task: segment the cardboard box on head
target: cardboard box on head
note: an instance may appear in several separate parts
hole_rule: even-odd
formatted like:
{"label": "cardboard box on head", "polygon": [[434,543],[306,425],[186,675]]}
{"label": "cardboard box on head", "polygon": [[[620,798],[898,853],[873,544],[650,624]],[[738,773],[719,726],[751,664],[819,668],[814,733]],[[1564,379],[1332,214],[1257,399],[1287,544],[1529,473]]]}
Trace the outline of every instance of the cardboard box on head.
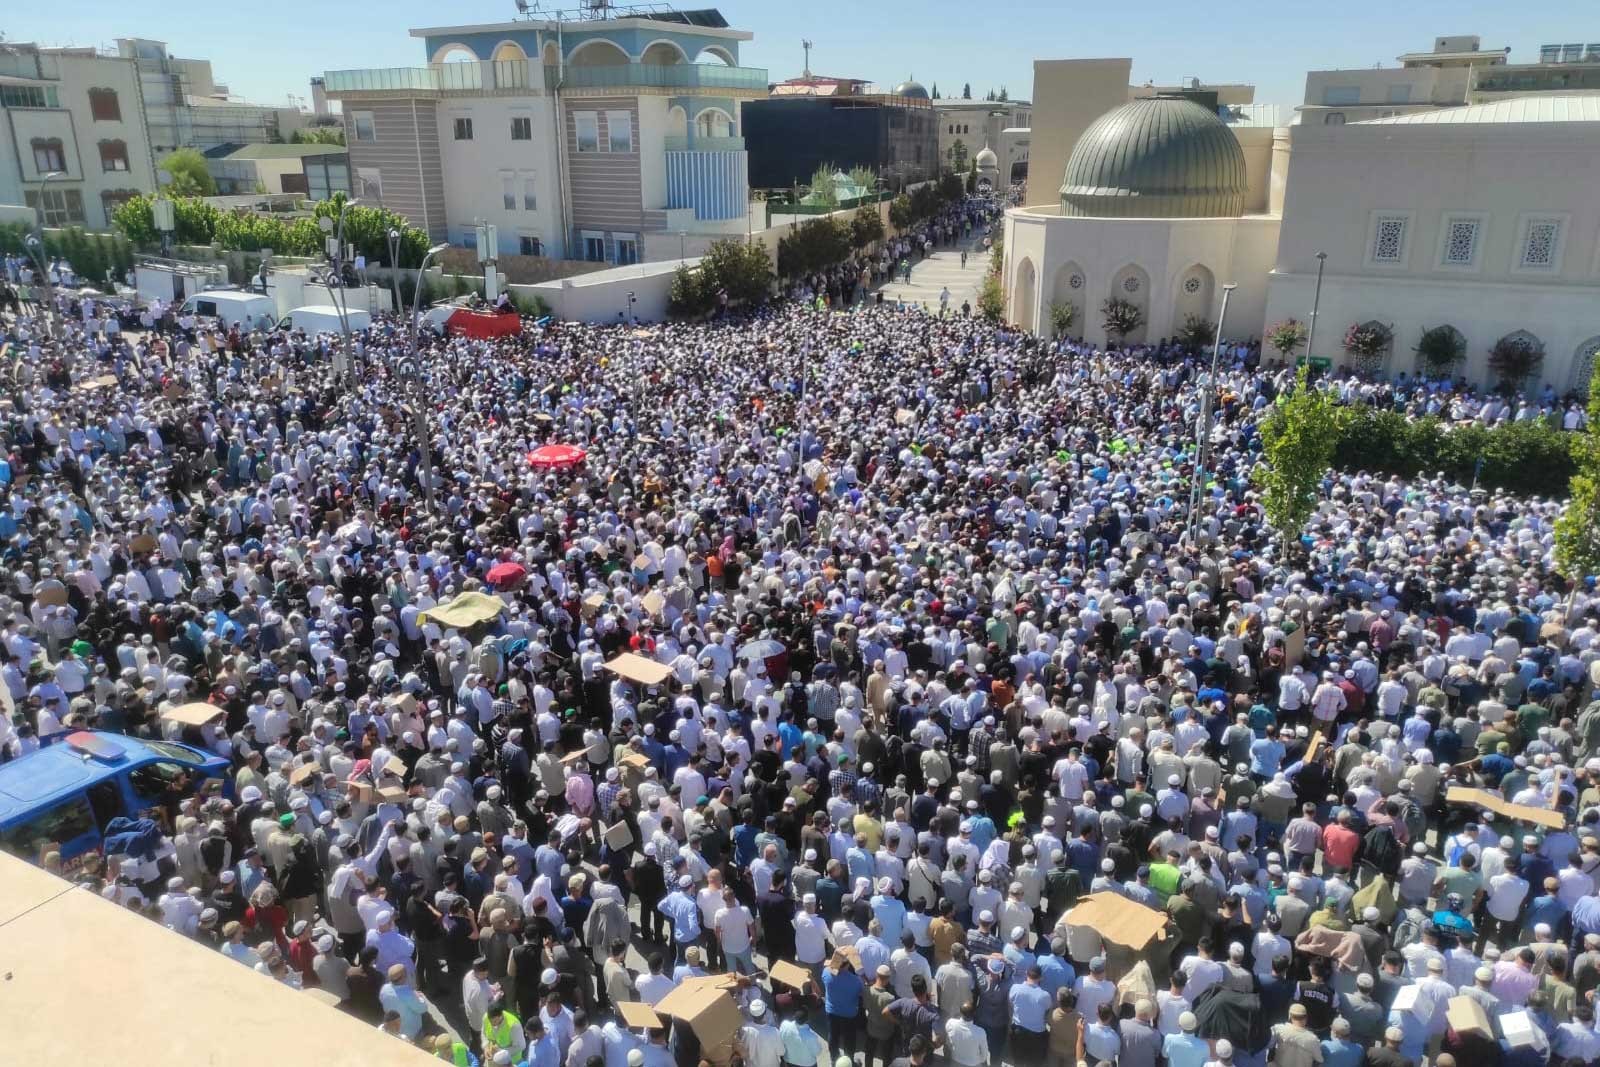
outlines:
{"label": "cardboard box on head", "polygon": [[688,1025],[707,1054],[730,1044],[745,1020],[729,991],[737,986],[738,979],[730,973],[686,979],[654,1005],[657,1014],[670,1016]]}

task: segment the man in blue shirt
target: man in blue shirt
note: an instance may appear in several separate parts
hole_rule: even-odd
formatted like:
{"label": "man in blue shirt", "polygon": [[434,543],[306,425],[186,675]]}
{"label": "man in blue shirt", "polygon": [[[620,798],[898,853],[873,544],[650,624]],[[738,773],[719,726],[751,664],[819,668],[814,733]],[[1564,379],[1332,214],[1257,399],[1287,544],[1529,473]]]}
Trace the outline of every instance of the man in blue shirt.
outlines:
{"label": "man in blue shirt", "polygon": [[825,1009],[830,1027],[830,1047],[836,1052],[853,1055],[860,1046],[861,1008],[864,985],[860,978],[847,960],[837,954],[821,971],[821,982]]}
{"label": "man in blue shirt", "polygon": [[1210,1058],[1208,1041],[1195,1035],[1197,1020],[1193,1012],[1185,1011],[1179,1017],[1180,1033],[1166,1035],[1163,1041],[1161,1053],[1168,1067],[1203,1067]]}
{"label": "man in blue shirt", "polygon": [[701,932],[699,905],[690,894],[694,883],[690,876],[684,875],[679,878],[678,888],[667,895],[657,907],[671,922],[677,962],[684,962],[686,949],[697,943]]}
{"label": "man in blue shirt", "polygon": [[1274,725],[1267,727],[1266,735],[1252,742],[1250,746],[1250,773],[1259,782],[1269,781],[1278,771],[1285,753],[1285,747],[1278,739],[1278,728]]}
{"label": "man in blue shirt", "polygon": [[[1323,1067],[1361,1067],[1365,1059],[1365,1052],[1361,1045],[1351,1040],[1351,1025],[1348,1020],[1339,1017],[1334,1019],[1331,1025],[1331,1037],[1321,1042],[1323,1057]],[[1168,1067],[1178,1067],[1170,1062]]]}
{"label": "man in blue shirt", "polygon": [[1045,1058],[1049,1014],[1054,1002],[1052,995],[1041,985],[1042,972],[1039,966],[1035,964],[1027,969],[1025,982],[1011,986],[1008,998],[1011,1010],[1011,1040],[1010,1061],[1017,1064],[1037,1064]]}
{"label": "man in blue shirt", "polygon": [[1048,946],[1037,958],[1036,962],[1041,974],[1040,984],[1052,998],[1062,988],[1072,988],[1076,979],[1075,970],[1066,958],[1067,948],[1065,941],[1060,939],[1050,941]]}
{"label": "man in blue shirt", "polygon": [[896,897],[893,881],[886,877],[878,881],[878,893],[871,898],[870,905],[874,917],[882,926],[882,940],[887,944],[898,944],[904,927],[906,914],[905,904]]}
{"label": "man in blue shirt", "polygon": [[525,1053],[525,1067],[561,1067],[562,1053],[557,1047],[557,1039],[546,1027],[539,1013],[534,1013],[525,1026],[528,1044]]}

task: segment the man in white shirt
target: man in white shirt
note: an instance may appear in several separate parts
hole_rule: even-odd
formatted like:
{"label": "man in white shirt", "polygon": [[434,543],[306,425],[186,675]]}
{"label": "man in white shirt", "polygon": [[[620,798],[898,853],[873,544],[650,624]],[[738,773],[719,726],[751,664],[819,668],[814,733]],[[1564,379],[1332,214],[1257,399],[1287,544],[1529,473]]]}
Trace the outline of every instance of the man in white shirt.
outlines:
{"label": "man in white shirt", "polygon": [[724,955],[724,966],[741,974],[754,974],[752,946],[755,927],[755,922],[747,908],[740,904],[732,889],[724,889],[722,893],[723,906],[717,911],[710,925],[715,933]]}

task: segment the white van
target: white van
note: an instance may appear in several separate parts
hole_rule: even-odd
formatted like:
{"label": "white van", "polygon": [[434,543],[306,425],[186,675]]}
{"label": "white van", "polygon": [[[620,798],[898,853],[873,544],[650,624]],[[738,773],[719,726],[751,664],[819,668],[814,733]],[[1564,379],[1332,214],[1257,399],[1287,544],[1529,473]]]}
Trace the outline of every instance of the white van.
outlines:
{"label": "white van", "polygon": [[[291,310],[278,324],[279,330],[300,329],[309,335],[326,332],[337,334],[342,332],[343,326],[339,307],[332,305],[308,305]],[[350,308],[343,314],[352,335],[372,326],[372,317],[369,311],[357,308]]]}
{"label": "white van", "polygon": [[186,299],[180,309],[180,314],[187,313],[216,319],[227,328],[237,325],[246,330],[256,328],[270,328],[276,316],[276,308],[273,300],[264,294],[235,290],[210,290],[195,294]]}

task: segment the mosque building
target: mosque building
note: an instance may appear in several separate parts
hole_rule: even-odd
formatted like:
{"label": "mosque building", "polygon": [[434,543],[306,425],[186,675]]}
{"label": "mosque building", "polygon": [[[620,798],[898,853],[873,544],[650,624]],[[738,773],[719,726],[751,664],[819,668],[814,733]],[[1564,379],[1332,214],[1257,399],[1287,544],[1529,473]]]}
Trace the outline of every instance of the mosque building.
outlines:
{"label": "mosque building", "polygon": [[1290,125],[1250,121],[1252,108],[1229,108],[1199,90],[1173,90],[1128,100],[1127,59],[1037,62],[1028,199],[1005,216],[1003,273],[1007,320],[1045,334],[1053,332],[1052,306],[1072,306],[1071,336],[1106,344],[1105,305],[1113,299],[1134,305],[1139,323],[1124,340],[1149,344],[1174,335],[1190,320],[1216,322],[1224,284],[1234,284],[1223,334],[1260,338],[1269,325],[1291,317],[1307,323],[1317,302],[1316,355],[1344,365],[1343,336],[1353,325],[1381,324],[1391,337],[1381,365],[1389,375],[1418,370],[1415,348],[1423,332],[1448,325],[1464,349],[1457,371],[1475,382],[1493,384],[1488,351],[1504,338],[1528,342],[1544,357],[1529,387],[1583,388],[1600,348],[1600,199],[1593,195],[1600,166],[1600,96],[1550,92],[1394,112],[1360,121]]}

